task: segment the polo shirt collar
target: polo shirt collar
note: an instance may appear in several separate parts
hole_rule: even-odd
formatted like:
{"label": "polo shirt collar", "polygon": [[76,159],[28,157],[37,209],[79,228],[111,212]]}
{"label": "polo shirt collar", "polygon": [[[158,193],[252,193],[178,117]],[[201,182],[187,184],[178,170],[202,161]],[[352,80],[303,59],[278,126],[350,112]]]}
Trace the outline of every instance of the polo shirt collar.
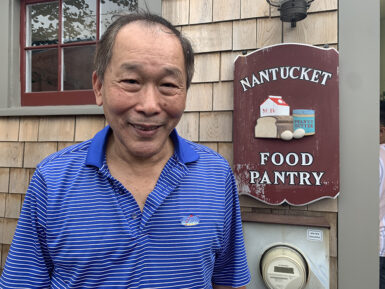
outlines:
{"label": "polo shirt collar", "polygon": [[[97,133],[91,141],[88,151],[86,159],[86,165],[94,166],[100,169],[103,165],[108,137],[112,131],[109,125]],[[178,134],[175,128],[171,133],[170,136],[174,144],[175,153],[180,161],[185,164],[198,160],[199,156],[189,143],[184,139],[178,135]]]}

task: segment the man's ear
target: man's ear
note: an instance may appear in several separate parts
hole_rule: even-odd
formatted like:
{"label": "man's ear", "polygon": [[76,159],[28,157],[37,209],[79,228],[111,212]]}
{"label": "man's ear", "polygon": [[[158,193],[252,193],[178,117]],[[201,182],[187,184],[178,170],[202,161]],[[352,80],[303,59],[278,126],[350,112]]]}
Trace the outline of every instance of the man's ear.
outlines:
{"label": "man's ear", "polygon": [[96,71],[94,71],[92,75],[92,82],[94,94],[95,96],[96,104],[99,106],[103,105],[102,93],[102,89],[103,85],[101,80],[99,78],[96,73]]}

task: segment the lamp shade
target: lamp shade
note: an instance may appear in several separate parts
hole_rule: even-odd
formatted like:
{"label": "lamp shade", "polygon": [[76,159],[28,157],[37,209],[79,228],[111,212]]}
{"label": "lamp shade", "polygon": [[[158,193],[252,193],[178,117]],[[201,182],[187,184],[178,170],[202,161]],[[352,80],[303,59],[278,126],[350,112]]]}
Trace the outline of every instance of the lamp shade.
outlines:
{"label": "lamp shade", "polygon": [[307,11],[310,6],[310,3],[314,1],[315,0],[265,0],[272,6],[273,6],[277,7],[280,12],[280,17],[281,21],[287,22],[291,22],[292,23],[292,27],[295,27],[295,23],[307,17]]}
{"label": "lamp shade", "polygon": [[[291,0],[266,0],[269,4],[276,7],[280,7],[283,3],[287,2],[291,2]],[[307,4],[308,4],[314,1],[315,0],[306,0]]]}

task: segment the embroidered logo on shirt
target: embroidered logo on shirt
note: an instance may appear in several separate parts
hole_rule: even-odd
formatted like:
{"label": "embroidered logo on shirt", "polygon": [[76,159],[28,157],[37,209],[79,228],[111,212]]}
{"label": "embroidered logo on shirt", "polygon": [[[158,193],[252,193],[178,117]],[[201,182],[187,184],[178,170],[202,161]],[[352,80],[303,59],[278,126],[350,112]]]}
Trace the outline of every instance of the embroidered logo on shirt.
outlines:
{"label": "embroidered logo on shirt", "polygon": [[190,215],[186,217],[182,218],[181,223],[184,226],[194,226],[199,224],[200,222],[200,221],[199,217],[191,214],[192,215]]}

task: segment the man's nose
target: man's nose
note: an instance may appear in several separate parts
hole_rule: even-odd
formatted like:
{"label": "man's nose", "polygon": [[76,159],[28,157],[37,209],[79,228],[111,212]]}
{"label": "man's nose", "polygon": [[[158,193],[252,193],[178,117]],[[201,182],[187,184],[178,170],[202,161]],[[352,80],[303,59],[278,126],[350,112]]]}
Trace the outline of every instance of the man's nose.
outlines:
{"label": "man's nose", "polygon": [[161,109],[160,104],[160,97],[159,92],[156,86],[154,85],[146,85],[146,86],[142,88],[142,92],[139,97],[137,108],[137,110],[145,114],[146,115],[153,115],[159,113]]}

